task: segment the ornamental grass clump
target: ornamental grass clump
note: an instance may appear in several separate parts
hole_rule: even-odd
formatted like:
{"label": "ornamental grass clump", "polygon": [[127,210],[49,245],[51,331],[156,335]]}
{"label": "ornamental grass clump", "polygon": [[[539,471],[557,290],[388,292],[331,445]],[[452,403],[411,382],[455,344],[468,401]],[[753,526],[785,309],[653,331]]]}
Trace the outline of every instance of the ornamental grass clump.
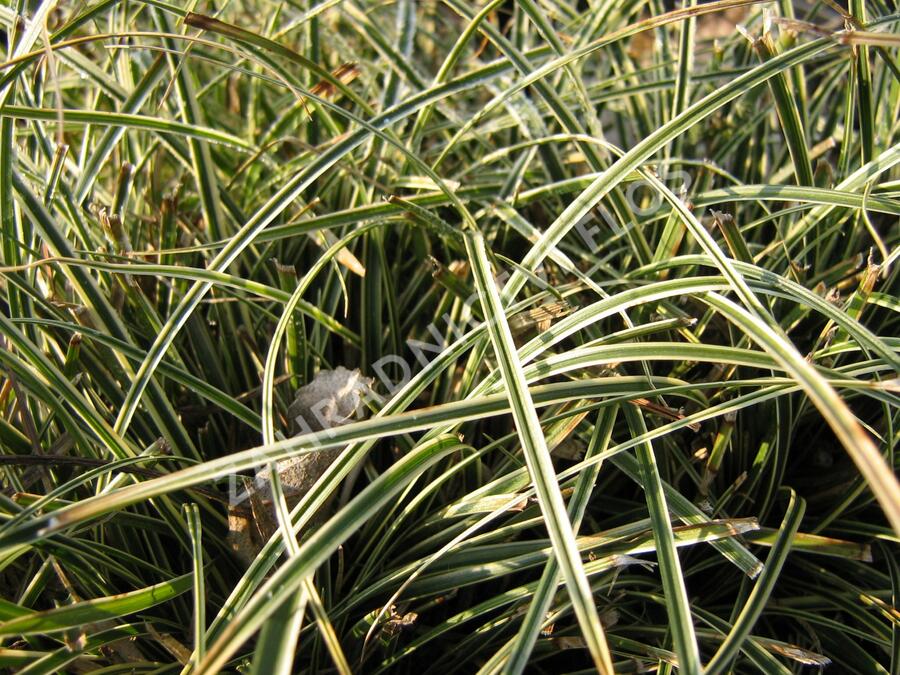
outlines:
{"label": "ornamental grass clump", "polygon": [[20,672],[489,673],[549,672],[880,673],[900,671],[898,438],[900,142],[897,7],[880,2],[719,0],[670,6],[658,0],[369,2],[365,0],[203,2],[18,0],[0,5],[0,590],[0,669]]}

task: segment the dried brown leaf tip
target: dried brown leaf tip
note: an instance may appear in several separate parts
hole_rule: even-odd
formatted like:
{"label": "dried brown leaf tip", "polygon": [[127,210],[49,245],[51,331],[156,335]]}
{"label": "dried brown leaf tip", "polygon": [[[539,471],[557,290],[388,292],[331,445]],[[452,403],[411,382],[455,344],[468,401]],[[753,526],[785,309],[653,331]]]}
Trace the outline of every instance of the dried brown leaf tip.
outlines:
{"label": "dried brown leaf tip", "polygon": [[[347,85],[354,81],[359,75],[362,72],[357,63],[349,62],[341,65],[332,72],[333,79],[344,85]],[[327,97],[333,96],[336,92],[336,86],[332,81],[322,80],[310,89],[310,92],[316,96]]]}
{"label": "dried brown leaf tip", "polygon": [[508,322],[513,335],[521,335],[533,328],[539,333],[546,331],[551,326],[553,321],[571,313],[573,307],[567,302],[563,300],[556,302],[549,303],[515,314]]}
{"label": "dried brown leaf tip", "polygon": [[[326,99],[335,97],[338,91],[338,84],[345,86],[354,81],[359,75],[361,71],[357,64],[347,62],[332,71],[330,79],[323,79],[311,87],[309,91],[312,96]],[[313,111],[309,105],[306,96],[300,100],[307,115],[312,115]]]}
{"label": "dried brown leaf tip", "polygon": [[[372,392],[373,379],[363,377],[358,369],[351,370],[340,367],[332,371],[320,371],[310,383],[299,388],[288,412],[294,435],[300,435],[337,427],[362,417],[366,412],[365,402]],[[255,482],[245,481],[244,499],[241,503],[232,505],[229,512],[229,542],[238,557],[248,565],[278,527],[272,501],[271,486],[271,474],[268,467],[258,472]],[[340,453],[341,448],[308,451],[297,457],[278,462],[276,466],[288,506],[292,508],[328,468]]]}

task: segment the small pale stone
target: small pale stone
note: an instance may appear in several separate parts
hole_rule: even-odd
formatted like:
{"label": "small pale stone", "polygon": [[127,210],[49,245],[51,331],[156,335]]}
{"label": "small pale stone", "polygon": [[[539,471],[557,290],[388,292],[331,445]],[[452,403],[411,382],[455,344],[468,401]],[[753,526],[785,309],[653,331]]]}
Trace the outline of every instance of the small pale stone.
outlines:
{"label": "small pale stone", "polygon": [[[372,380],[361,375],[360,371],[339,367],[332,371],[320,371],[311,382],[298,390],[288,412],[294,435],[300,435],[340,426],[351,422],[365,412],[364,400],[371,390]],[[272,504],[269,466],[257,473],[256,479],[248,490],[252,507],[252,524],[246,508],[231,508],[229,515],[229,541],[233,550],[247,564],[253,560],[265,542],[278,527]],[[328,468],[340,453],[341,447],[325,450],[311,451],[294,458],[278,462],[276,466],[288,506],[292,508]]]}

